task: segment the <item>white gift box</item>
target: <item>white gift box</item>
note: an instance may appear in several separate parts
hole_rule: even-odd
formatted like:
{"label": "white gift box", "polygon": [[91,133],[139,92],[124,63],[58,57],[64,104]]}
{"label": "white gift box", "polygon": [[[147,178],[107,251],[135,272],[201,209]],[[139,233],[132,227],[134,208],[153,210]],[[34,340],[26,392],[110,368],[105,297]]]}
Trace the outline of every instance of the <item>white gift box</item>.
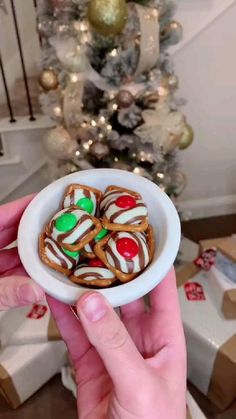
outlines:
{"label": "white gift box", "polygon": [[220,308],[212,297],[209,283],[211,274],[212,273],[201,271],[194,264],[185,266],[182,272],[177,274],[179,287],[178,292],[187,345],[188,359],[188,378],[202,393],[206,395],[220,408],[226,408],[236,397],[236,319],[226,320]]}
{"label": "white gift box", "polygon": [[221,309],[223,314],[226,319],[236,319],[236,240],[232,237],[204,241],[200,242],[202,250],[211,247],[217,247],[217,255],[214,267],[212,267],[209,279],[209,286],[211,289],[211,295],[217,305]]}
{"label": "white gift box", "polygon": [[49,341],[53,341],[60,340],[61,338],[59,331],[53,318],[49,308],[46,301],[39,304],[36,304],[28,308],[23,320],[15,333],[11,337],[9,344],[12,345],[16,345],[38,343],[44,343]]}
{"label": "white gift box", "polygon": [[11,407],[16,408],[29,398],[32,395],[52,377],[59,372],[66,361],[66,355],[67,351],[64,343],[62,341],[58,342],[53,342],[38,344],[15,346],[9,346],[2,350],[0,354],[0,392]]}
{"label": "white gift box", "polygon": [[0,348],[4,347],[9,341],[11,337],[17,330],[24,321],[29,310],[29,307],[21,307],[23,308],[18,308],[0,312]]}

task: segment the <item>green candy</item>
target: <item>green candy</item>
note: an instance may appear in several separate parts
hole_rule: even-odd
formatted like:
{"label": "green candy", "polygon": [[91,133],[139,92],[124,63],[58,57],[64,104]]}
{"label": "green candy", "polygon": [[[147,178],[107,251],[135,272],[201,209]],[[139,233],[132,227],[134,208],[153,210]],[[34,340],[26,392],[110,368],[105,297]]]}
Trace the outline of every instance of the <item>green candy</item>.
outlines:
{"label": "green candy", "polygon": [[70,213],[66,213],[64,214],[63,214],[59,217],[56,219],[55,223],[56,229],[60,231],[61,232],[67,232],[71,230],[75,227],[77,223],[77,219],[75,215]]}
{"label": "green candy", "polygon": [[92,214],[92,213],[94,209],[94,205],[91,199],[90,199],[86,197],[84,197],[77,201],[76,206],[78,206],[90,214]]}
{"label": "green candy", "polygon": [[70,251],[66,249],[63,248],[63,252],[67,255],[73,258],[77,258],[79,256],[80,252],[78,251]]}
{"label": "green candy", "polygon": [[107,235],[108,231],[107,229],[103,228],[98,234],[95,238],[95,241],[99,241],[105,237]]}

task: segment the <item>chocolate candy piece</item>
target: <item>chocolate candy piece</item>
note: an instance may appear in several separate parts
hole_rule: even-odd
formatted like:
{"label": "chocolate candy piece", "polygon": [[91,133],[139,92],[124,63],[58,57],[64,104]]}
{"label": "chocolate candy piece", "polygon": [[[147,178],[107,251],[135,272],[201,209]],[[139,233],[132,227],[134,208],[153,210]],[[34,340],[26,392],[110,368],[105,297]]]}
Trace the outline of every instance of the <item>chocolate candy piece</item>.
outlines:
{"label": "chocolate candy piece", "polygon": [[63,248],[73,252],[81,249],[95,237],[102,229],[100,221],[91,215],[82,210],[75,206],[68,208],[62,210],[56,214],[49,223],[46,228],[46,232],[48,236],[52,237]]}
{"label": "chocolate candy piece", "polygon": [[131,274],[140,272],[147,266],[150,261],[149,253],[149,249],[145,234],[141,233],[117,232],[112,234],[105,247],[104,250],[108,263],[113,267],[124,273]]}
{"label": "chocolate candy piece", "polygon": [[[115,275],[110,270],[105,267],[95,266],[82,266],[75,269],[74,274],[69,278],[75,283],[77,283],[83,285],[99,287],[104,288],[109,286],[113,284],[116,280]],[[91,259],[90,264],[92,261]]]}
{"label": "chocolate candy piece", "polygon": [[112,271],[119,280],[124,283],[128,282],[135,278],[139,273],[143,271],[152,260],[154,255],[154,241],[153,230],[151,226],[149,226],[146,233],[142,232],[125,232],[123,231],[111,233],[96,244],[94,248],[94,251],[98,258],[106,265],[108,269]]}
{"label": "chocolate candy piece", "polygon": [[101,191],[84,185],[72,184],[67,189],[64,197],[63,204],[63,208],[67,208],[73,206],[77,206],[90,214],[95,215],[97,211],[99,202],[100,202],[102,195]]}
{"label": "chocolate candy piece", "polygon": [[40,236],[39,243],[39,252],[41,260],[47,265],[53,269],[66,274],[70,274],[72,270],[76,267],[79,261],[80,256],[78,251],[76,252],[70,252],[63,248],[51,237],[47,237],[45,233]]}
{"label": "chocolate candy piece", "polygon": [[148,213],[147,208],[142,198],[139,194],[122,188],[116,187],[108,187],[101,202],[100,207],[101,212],[103,216],[103,226],[108,229],[117,231],[121,230],[128,231],[143,231],[147,229],[148,225],[147,217]]}

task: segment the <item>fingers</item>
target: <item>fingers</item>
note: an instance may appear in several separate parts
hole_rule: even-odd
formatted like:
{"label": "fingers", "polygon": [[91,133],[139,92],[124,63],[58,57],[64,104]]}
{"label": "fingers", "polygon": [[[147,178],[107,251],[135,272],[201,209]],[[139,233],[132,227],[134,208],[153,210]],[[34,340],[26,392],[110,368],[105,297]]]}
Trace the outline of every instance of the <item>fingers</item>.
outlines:
{"label": "fingers", "polygon": [[0,206],[0,232],[3,232],[5,230],[9,230],[10,236],[10,242],[8,235],[0,233],[0,248],[7,246],[12,241],[16,239],[17,228],[20,220],[26,208],[32,199],[33,199],[34,195],[29,196],[25,197],[13,202],[8,203]]}
{"label": "fingers", "polygon": [[141,374],[146,368],[144,361],[130,337],[124,325],[115,312],[102,295],[98,293],[92,292],[83,295],[78,302],[77,309],[81,322],[90,341],[100,355],[116,389],[123,393],[128,392],[131,387],[137,384],[137,371]]}
{"label": "fingers", "polygon": [[0,253],[0,275],[7,271],[8,271],[14,268],[19,265],[20,265],[20,259],[19,257],[17,248],[12,248],[14,249],[5,250],[1,250]]}
{"label": "fingers", "polygon": [[152,311],[155,312],[172,311],[170,312],[179,314],[179,307],[177,290],[176,283],[176,278],[174,269],[172,268],[165,278],[150,294],[150,302]]}
{"label": "fingers", "polygon": [[158,339],[160,347],[168,347],[172,353],[172,358],[179,355],[180,351],[185,355],[185,343],[183,329],[180,312],[176,282],[175,272],[172,268],[166,277],[150,294],[151,313],[153,316],[154,325],[159,334]]}
{"label": "fingers", "polygon": [[122,316],[122,318],[127,318],[136,317],[145,312],[145,310],[146,312],[144,299],[139,299],[135,301],[120,308]]}
{"label": "fingers", "polygon": [[54,318],[56,322],[62,337],[66,343],[72,360],[76,364],[91,346],[84,331],[79,321],[72,312],[71,308],[67,305],[54,299],[53,297],[47,296],[47,300]]}
{"label": "fingers", "polygon": [[0,278],[0,310],[4,310],[10,308],[23,306],[32,304],[40,302],[44,297],[44,293],[34,282],[29,280],[29,278],[13,276],[14,277],[8,277]]}

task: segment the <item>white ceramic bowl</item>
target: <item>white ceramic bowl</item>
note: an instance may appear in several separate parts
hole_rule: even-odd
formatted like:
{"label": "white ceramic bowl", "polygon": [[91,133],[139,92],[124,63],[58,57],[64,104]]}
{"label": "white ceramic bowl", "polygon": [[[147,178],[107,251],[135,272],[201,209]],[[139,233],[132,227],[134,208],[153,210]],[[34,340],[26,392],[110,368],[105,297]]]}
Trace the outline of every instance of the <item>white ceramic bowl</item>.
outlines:
{"label": "white ceramic bowl", "polygon": [[18,246],[20,258],[25,269],[31,278],[36,282],[50,295],[68,304],[74,305],[81,294],[88,290],[82,286],[75,285],[63,275],[52,270],[42,263],[38,254],[38,238],[45,225],[58,210],[60,206],[64,192],[67,186],[73,183],[77,183],[95,187],[104,191],[107,186],[111,184],[124,187],[141,193],[148,208],[150,222],[154,228],[156,249],[154,258],[152,263],[141,275],[131,282],[111,288],[99,290],[109,301],[114,308],[133,301],[143,296],[149,292],[163,279],[170,269],[174,261],[178,251],[180,240],[180,224],[177,212],[171,201],[164,192],[149,180],[129,172],[110,169],[95,169],[78,172],[62,178],[49,185],[36,196],[27,208],[21,220],[18,233]]}

